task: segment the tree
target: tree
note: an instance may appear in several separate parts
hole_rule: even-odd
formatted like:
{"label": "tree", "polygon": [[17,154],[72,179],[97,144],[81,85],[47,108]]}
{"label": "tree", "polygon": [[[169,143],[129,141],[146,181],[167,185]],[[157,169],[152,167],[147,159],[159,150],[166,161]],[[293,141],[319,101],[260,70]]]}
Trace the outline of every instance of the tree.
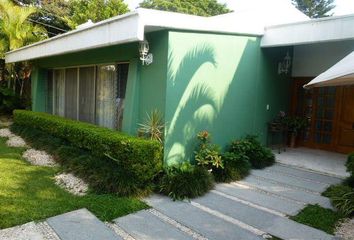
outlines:
{"label": "tree", "polygon": [[311,18],[318,18],[325,17],[333,15],[328,13],[335,8],[334,1],[335,0],[292,0],[293,5],[295,5],[298,9]]}
{"label": "tree", "polygon": [[140,5],[140,7],[167,11],[183,13],[201,16],[213,16],[223,14],[231,12],[230,11],[225,4],[221,4],[216,1],[218,0],[197,0],[199,1],[193,0],[144,0]]}
{"label": "tree", "polygon": [[37,8],[36,14],[31,15],[29,20],[42,26],[46,28],[49,38],[66,32],[72,29],[70,27],[64,17],[68,17],[70,12],[69,3],[67,0],[12,0],[16,5],[23,6],[32,6]]}
{"label": "tree", "polygon": [[[41,40],[47,37],[46,29],[29,21],[30,16],[36,13],[36,8],[32,7],[25,7],[17,6],[8,0],[0,0],[0,58],[4,57],[5,52],[10,51]],[[20,63],[16,64],[10,64],[5,67],[1,66],[1,80],[8,80],[8,86],[10,87],[12,81],[14,90],[19,83],[20,87],[20,94],[22,94],[24,81],[29,78],[30,72],[30,66],[26,63]]]}
{"label": "tree", "polygon": [[65,17],[66,21],[67,21],[69,26],[73,28],[90,20],[96,22],[104,20],[112,17],[126,13],[129,11],[128,5],[123,2],[123,0],[72,0],[69,4],[70,11],[69,16]]}

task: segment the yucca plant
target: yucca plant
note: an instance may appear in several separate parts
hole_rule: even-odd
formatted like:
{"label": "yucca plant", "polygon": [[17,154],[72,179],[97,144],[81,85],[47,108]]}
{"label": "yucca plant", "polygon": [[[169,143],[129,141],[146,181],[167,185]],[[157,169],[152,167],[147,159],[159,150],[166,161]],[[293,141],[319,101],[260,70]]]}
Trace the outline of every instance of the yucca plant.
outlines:
{"label": "yucca plant", "polygon": [[139,135],[147,138],[152,140],[156,140],[161,143],[163,142],[163,137],[164,133],[165,125],[162,113],[159,110],[155,109],[148,113],[144,122],[139,124],[139,130],[138,128]]}

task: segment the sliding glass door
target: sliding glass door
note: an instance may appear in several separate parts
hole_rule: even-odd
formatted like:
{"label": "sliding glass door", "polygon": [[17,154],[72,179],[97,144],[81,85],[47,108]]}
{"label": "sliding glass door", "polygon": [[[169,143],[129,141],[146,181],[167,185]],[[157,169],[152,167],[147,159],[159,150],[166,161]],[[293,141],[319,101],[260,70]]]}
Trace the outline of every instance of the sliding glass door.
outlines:
{"label": "sliding glass door", "polygon": [[127,82],[129,65],[128,63],[121,63],[117,64],[111,64],[94,66],[59,69],[55,69],[48,74],[47,83],[47,89],[46,112],[76,120],[87,122],[114,129],[122,130],[121,129],[123,119],[124,101]]}
{"label": "sliding glass door", "polygon": [[83,67],[79,69],[79,120],[82,121],[91,123],[95,123],[95,67]]}

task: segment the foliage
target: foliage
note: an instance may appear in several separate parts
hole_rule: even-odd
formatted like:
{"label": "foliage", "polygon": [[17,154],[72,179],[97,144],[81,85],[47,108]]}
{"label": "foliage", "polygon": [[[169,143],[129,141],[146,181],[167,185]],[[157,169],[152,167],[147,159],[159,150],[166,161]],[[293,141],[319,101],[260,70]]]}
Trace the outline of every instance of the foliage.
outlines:
{"label": "foliage", "polygon": [[337,185],[334,185],[329,187],[323,194],[325,196],[330,198],[333,204],[340,212],[346,216],[352,216],[354,213],[354,189],[351,187],[347,185],[341,184]]}
{"label": "foliage", "polygon": [[318,18],[325,17],[333,15],[328,13],[335,8],[334,1],[335,0],[292,0],[293,5],[297,8],[302,12],[311,18]]}
{"label": "foliage", "polygon": [[139,131],[139,135],[141,135],[151,140],[155,140],[161,143],[163,142],[163,137],[165,126],[163,118],[161,112],[156,109],[149,114],[148,113],[144,123],[139,124],[140,127],[138,131]]}
{"label": "foliage", "polygon": [[[82,156],[82,158],[70,164],[78,164],[78,172],[89,171],[87,175],[93,172],[97,173],[98,177],[105,176],[105,179],[101,182],[111,183],[112,187],[106,186],[101,187],[106,190],[109,189],[120,191],[119,184],[123,184],[119,180],[126,178],[130,181],[131,188],[136,190],[148,188],[151,184],[152,179],[158,174],[162,166],[162,153],[160,144],[155,141],[146,140],[130,136],[116,131],[90,124],[71,120],[52,115],[21,110],[14,110],[14,124],[24,129],[29,128],[41,131],[51,136],[63,140],[76,149],[82,150],[89,153]],[[105,171],[113,174],[105,174]],[[70,151],[64,151],[70,153]]]}
{"label": "foliage", "polygon": [[350,174],[350,178],[349,176],[345,181],[345,183],[353,188],[354,188],[354,153],[352,153],[348,155],[348,159],[346,163],[347,170]]}
{"label": "foliage", "polygon": [[296,216],[291,217],[291,219],[300,223],[305,224],[310,226],[324,231],[330,234],[333,234],[337,223],[339,220],[343,218],[343,216],[342,215],[338,213],[333,211],[334,210],[324,208],[318,205],[307,205],[304,209],[299,212]]}
{"label": "foliage", "polygon": [[301,131],[305,129],[308,125],[308,123],[306,119],[299,117],[285,117],[284,120],[284,122],[287,127],[289,132],[293,133],[296,135]]}
{"label": "foliage", "polygon": [[15,94],[12,89],[9,89],[5,87],[0,87],[0,113],[3,114],[11,114],[14,109],[23,108],[25,107],[23,102],[21,101],[20,97]]}
{"label": "foliage", "polygon": [[216,1],[218,0],[197,0],[199,1],[191,0],[144,0],[140,5],[140,7],[174,12],[183,13],[194,15],[205,16],[213,16],[223,14],[231,12],[230,11],[225,4],[221,4]]}
{"label": "foliage", "polygon": [[224,167],[220,153],[220,149],[217,145],[211,144],[210,139],[210,135],[207,131],[203,131],[199,133],[198,133],[197,137],[199,141],[199,145],[197,151],[195,151],[195,159],[198,165],[199,165],[206,168],[207,169],[218,168],[222,168]]}
{"label": "foliage", "polygon": [[58,172],[58,168],[53,168],[34,166],[30,165],[21,159],[22,152],[25,149],[11,148],[6,146],[4,138],[0,138],[0,170],[1,174],[0,181],[0,194],[1,198],[0,211],[0,229],[6,228],[26,223],[32,221],[40,220],[70,211],[82,208],[87,208],[103,221],[110,221],[116,218],[148,207],[136,198],[123,198],[113,195],[98,195],[91,193],[85,196],[75,196],[63,190],[54,183],[53,179],[54,175]]}
{"label": "foliage", "polygon": [[251,164],[248,160],[248,158],[243,152],[239,153],[227,152],[222,155],[222,160],[224,164],[224,168],[213,168],[212,172],[217,182],[228,182],[240,180],[248,175],[251,168]]}
{"label": "foliage", "polygon": [[165,171],[165,173],[161,180],[160,191],[175,200],[182,200],[186,198],[194,198],[203,195],[213,188],[214,183],[212,175],[206,169],[199,166],[194,166],[188,163],[182,163],[184,164],[168,167]]}
{"label": "foliage", "polygon": [[98,22],[112,17],[126,13],[129,11],[128,5],[122,0],[89,0],[91,1],[83,0],[72,0],[69,4],[70,11],[69,16],[65,18],[68,24],[71,28],[75,28],[79,25],[91,20],[94,22]]}
{"label": "foliage", "polygon": [[44,27],[47,31],[49,37],[51,37],[64,33],[70,29],[65,19],[65,17],[69,16],[70,11],[69,4],[70,2],[66,0],[11,0],[16,4],[20,6],[29,6],[29,5],[37,7],[37,12],[31,16],[31,21],[40,25]]}
{"label": "foliage", "polygon": [[3,58],[5,52],[19,48],[26,45],[30,44],[47,37],[45,29],[28,21],[29,17],[35,13],[36,13],[36,9],[33,7],[23,7],[17,6],[8,0],[0,0],[0,58]]}
{"label": "foliage", "polygon": [[249,135],[244,138],[239,140],[237,140],[232,142],[229,151],[236,154],[246,155],[251,164],[253,168],[260,169],[265,168],[263,167],[271,166],[275,161],[275,157],[271,150],[270,149],[263,146],[262,145],[258,140],[256,136]]}

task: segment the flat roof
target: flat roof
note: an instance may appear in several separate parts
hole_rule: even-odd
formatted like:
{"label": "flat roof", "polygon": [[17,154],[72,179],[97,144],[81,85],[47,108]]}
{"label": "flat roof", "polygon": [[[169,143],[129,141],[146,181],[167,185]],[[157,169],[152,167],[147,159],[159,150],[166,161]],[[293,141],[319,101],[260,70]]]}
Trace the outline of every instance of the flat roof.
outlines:
{"label": "flat roof", "polygon": [[[261,7],[255,8],[243,13],[237,12],[222,15],[215,17],[203,17],[178,13],[139,8],[135,11],[100,22],[91,25],[89,24],[78,29],[14,50],[5,54],[5,61],[8,63],[31,60],[46,57],[76,52],[113,45],[140,41],[144,40],[145,33],[164,29],[193,31],[223,33],[258,36],[264,35],[264,25],[267,23],[277,23],[293,21],[297,19],[305,19],[302,15],[292,9],[288,10],[293,14],[281,15],[280,12],[278,17],[274,18],[274,13],[268,11],[262,18],[258,18]],[[275,9],[274,11],[281,12],[287,12],[288,7],[284,7],[283,11]]]}
{"label": "flat roof", "polygon": [[293,23],[271,26],[265,28],[265,33],[262,38],[261,45],[263,47],[269,47],[290,46],[326,42],[346,40],[354,39],[354,14],[340,16],[328,17]]}

